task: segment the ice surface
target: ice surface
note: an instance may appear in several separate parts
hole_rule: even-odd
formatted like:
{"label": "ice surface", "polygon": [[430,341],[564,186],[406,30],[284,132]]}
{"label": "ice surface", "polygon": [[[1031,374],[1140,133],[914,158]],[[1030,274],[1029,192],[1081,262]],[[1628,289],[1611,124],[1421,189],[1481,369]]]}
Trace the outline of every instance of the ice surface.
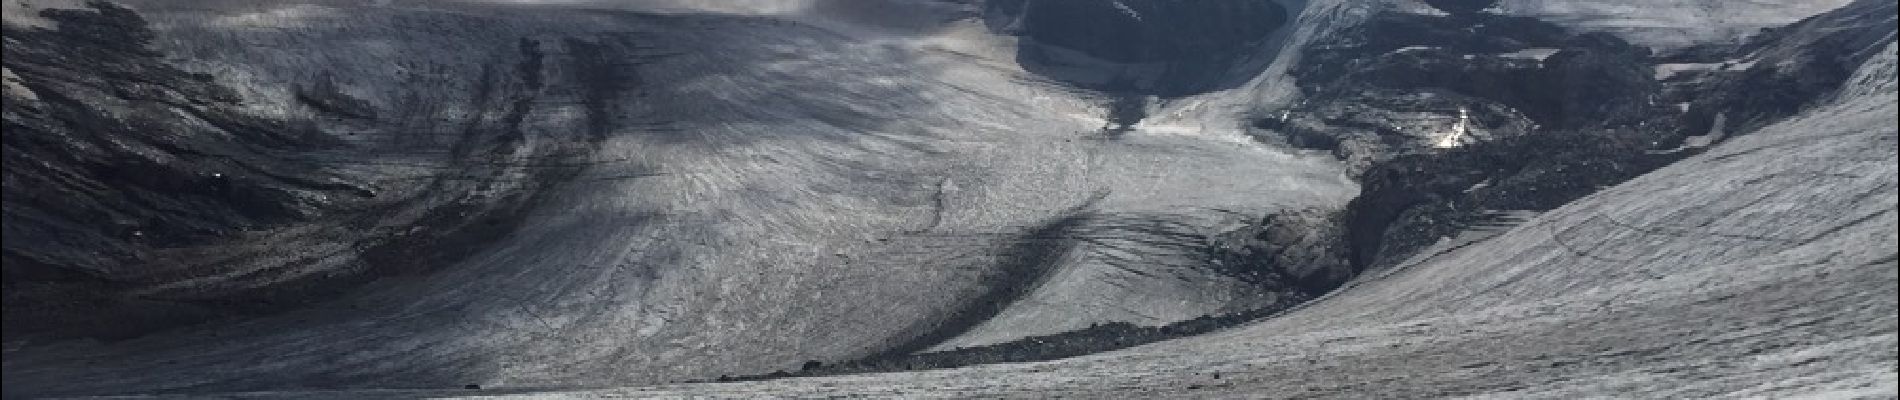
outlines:
{"label": "ice surface", "polygon": [[[332,303],[262,319],[169,332],[126,342],[11,353],[6,374],[11,390],[82,393],[313,387],[429,387],[629,384],[793,369],[805,360],[844,360],[882,351],[920,336],[976,329],[954,345],[996,342],[1112,321],[1160,324],[1273,302],[1263,290],[1204,267],[1198,238],[1279,209],[1342,204],[1357,190],[1329,157],[1295,154],[1227,136],[1130,132],[1113,139],[1100,134],[1107,98],[1035,79],[1012,66],[1006,45],[953,24],[929,35],[878,35],[745,13],[634,14],[600,10],[498,5],[425,8],[298,4],[211,10],[143,5],[167,51],[241,89],[258,115],[294,115],[291,85],[331,77],[341,91],[411,120],[457,119],[479,107],[480,77],[541,82],[490,87],[527,100],[521,126],[527,145],[585,155],[557,162],[591,166],[538,201],[522,229],[433,274],[386,278]],[[1003,282],[1012,246],[1047,247],[1024,235],[1064,217],[1086,220],[1053,240],[1072,244],[1058,263],[1034,266],[1049,278],[1021,300],[985,295]],[[990,301],[1016,301],[980,327],[957,327],[955,316]],[[619,71],[609,83],[589,74],[594,51]],[[525,68],[524,48],[546,54],[536,68]],[[605,100],[589,97],[599,85],[616,85]]]}

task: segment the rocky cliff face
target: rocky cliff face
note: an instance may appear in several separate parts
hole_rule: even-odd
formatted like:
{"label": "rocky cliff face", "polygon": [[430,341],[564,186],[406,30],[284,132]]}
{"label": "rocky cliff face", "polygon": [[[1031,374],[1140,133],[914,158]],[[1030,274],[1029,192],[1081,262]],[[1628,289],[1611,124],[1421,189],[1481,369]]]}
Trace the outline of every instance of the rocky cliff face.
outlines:
{"label": "rocky cliff face", "polygon": [[[1847,83],[1856,68],[1877,54],[1876,50],[1895,39],[1881,32],[1893,22],[1878,17],[1896,13],[1895,5],[1876,2],[1856,1],[1843,7],[1788,26],[1769,29],[1741,44],[1732,46],[1712,45],[1676,52],[1660,60],[1658,76],[1664,81],[1683,88],[1687,109],[1687,124],[1698,131],[1747,132],[1832,99],[1831,94]],[[1715,126],[1719,117],[1723,126]]]}

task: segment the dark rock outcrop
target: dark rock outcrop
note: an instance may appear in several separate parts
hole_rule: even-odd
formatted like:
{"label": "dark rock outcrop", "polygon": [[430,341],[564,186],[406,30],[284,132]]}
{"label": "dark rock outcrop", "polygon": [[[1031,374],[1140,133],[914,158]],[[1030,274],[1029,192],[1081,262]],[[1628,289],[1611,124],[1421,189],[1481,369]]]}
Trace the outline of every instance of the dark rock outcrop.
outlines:
{"label": "dark rock outcrop", "polygon": [[1262,284],[1286,285],[1308,297],[1318,296],[1343,283],[1354,275],[1345,240],[1343,214],[1337,210],[1315,209],[1302,209],[1268,215],[1258,224],[1216,238],[1216,247],[1222,257],[1217,264],[1227,268],[1234,274]]}
{"label": "dark rock outcrop", "polygon": [[1676,97],[1691,104],[1683,117],[1683,124],[1704,132],[1711,128],[1717,116],[1725,116],[1731,131],[1747,131],[1791,115],[1822,100],[1845,82],[1857,67],[1895,39],[1890,33],[1897,7],[1893,2],[1857,1],[1840,9],[1819,15],[1786,27],[1765,30],[1736,48],[1713,46],[1686,50],[1668,57],[1669,62],[1719,64],[1717,69],[1687,73],[1671,78],[1683,89]]}
{"label": "dark rock outcrop", "polygon": [[1653,154],[1647,151],[1655,131],[1607,129],[1518,136],[1477,144],[1439,154],[1408,154],[1377,164],[1362,176],[1362,195],[1349,204],[1346,222],[1353,263],[1359,269],[1388,266],[1445,237],[1452,236],[1472,225],[1481,224],[1497,210],[1548,210],[1663,166],[1680,158],[1681,154]]}
{"label": "dark rock outcrop", "polygon": [[1256,125],[1271,133],[1266,138],[1294,143],[1325,143],[1362,181],[1362,195],[1349,205],[1340,221],[1353,271],[1396,263],[1411,253],[1489,217],[1493,210],[1545,210],[1667,163],[1679,156],[1650,154],[1654,148],[1679,139],[1681,132],[1667,128],[1670,110],[1657,101],[1665,89],[1654,78],[1650,51],[1606,34],[1570,34],[1560,27],[1532,19],[1477,13],[1489,4],[1437,4],[1453,15],[1441,16],[1388,12],[1373,16],[1371,23],[1313,47],[1296,73],[1310,100],[1273,121]]}

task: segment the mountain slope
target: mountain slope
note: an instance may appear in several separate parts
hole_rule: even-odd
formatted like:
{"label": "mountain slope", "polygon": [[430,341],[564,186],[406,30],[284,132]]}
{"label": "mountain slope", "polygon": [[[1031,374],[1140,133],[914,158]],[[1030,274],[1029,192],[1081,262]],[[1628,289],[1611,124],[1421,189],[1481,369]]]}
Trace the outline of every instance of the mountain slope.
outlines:
{"label": "mountain slope", "polygon": [[[1866,0],[1748,40],[1714,33],[1677,52],[1642,29],[1593,33],[1602,10],[1555,7],[1529,11],[1488,1],[1334,0],[1214,3],[1163,10],[1168,2],[755,1],[179,2],[150,0],[9,18],[6,33],[6,395],[23,396],[270,391],[257,396],[398,398],[513,393],[547,397],[828,395],[1006,397],[1169,395],[1393,397],[1468,395],[1574,397],[1616,392],[1670,397],[1895,394],[1895,53],[1891,3]],[[1219,332],[1065,360],[932,371],[693,384],[668,382],[909,369],[934,356],[956,365],[1087,353],[1224,328]],[[1116,43],[1079,42],[1062,6],[1116,20],[1117,30],[1210,22],[1183,38],[1146,30]],[[1670,23],[1766,22],[1742,3]],[[1172,45],[1208,50],[1205,59],[1163,50]]]}

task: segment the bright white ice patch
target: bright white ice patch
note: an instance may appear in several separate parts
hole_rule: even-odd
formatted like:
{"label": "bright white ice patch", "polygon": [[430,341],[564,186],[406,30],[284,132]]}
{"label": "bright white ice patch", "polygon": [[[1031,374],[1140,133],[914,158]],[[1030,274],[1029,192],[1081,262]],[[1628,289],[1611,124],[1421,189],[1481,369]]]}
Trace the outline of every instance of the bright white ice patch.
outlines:
{"label": "bright white ice patch", "polygon": [[1459,115],[1458,120],[1451,129],[1441,134],[1438,139],[1434,142],[1433,147],[1440,148],[1452,148],[1461,146],[1468,142],[1470,126],[1468,108],[1462,106],[1459,111]]}

